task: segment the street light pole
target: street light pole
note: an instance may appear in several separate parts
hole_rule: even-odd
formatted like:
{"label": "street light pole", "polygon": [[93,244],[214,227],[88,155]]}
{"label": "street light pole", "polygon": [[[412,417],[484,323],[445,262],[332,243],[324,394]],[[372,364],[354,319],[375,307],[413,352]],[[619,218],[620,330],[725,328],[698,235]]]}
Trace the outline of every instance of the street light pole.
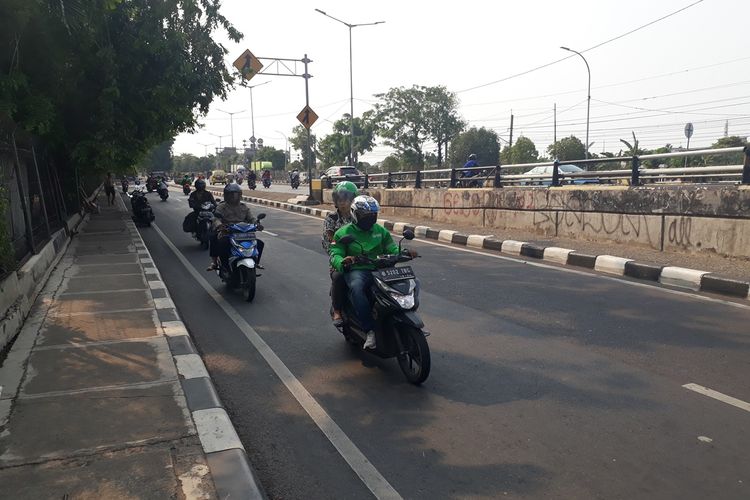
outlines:
{"label": "street light pole", "polygon": [[204,146],[204,156],[207,156],[207,147],[213,144],[211,143],[196,143],[202,146]]}
{"label": "street light pole", "polygon": [[284,137],[285,141],[285,171],[287,167],[289,159],[288,138],[287,137],[283,132],[276,130],[276,132]]}
{"label": "street light pole", "polygon": [[256,85],[250,86],[248,86],[250,93],[251,118],[251,127],[252,137],[255,138],[254,121],[254,116],[253,95],[253,91],[252,93],[253,88],[269,83],[270,83],[270,80]]}
{"label": "street light pole", "polygon": [[234,146],[233,125],[233,115],[236,114],[244,112],[246,110],[236,111],[230,112],[217,109],[217,111],[219,111],[228,114],[230,117],[230,126],[231,142],[231,146],[234,150]]}
{"label": "street light pole", "polygon": [[352,29],[356,27],[376,25],[385,23],[385,21],[380,21],[368,23],[351,24],[334,17],[321,10],[316,8],[315,10],[323,15],[332,19],[348,27],[349,31],[350,72],[350,155],[349,162],[351,166],[354,166],[354,119],[353,96],[353,56],[352,33]]}
{"label": "street light pole", "polygon": [[210,133],[208,134],[218,138],[219,142],[219,148],[221,151],[222,147],[222,138],[230,136],[228,135],[221,135]]}
{"label": "street light pole", "polygon": [[571,49],[567,47],[559,47],[562,49],[576,54],[582,58],[586,66],[588,74],[587,109],[586,132],[585,156],[587,160],[589,156],[589,124],[590,110],[591,92],[590,94],[591,86],[591,77],[590,68],[588,63],[585,57],[579,52]]}

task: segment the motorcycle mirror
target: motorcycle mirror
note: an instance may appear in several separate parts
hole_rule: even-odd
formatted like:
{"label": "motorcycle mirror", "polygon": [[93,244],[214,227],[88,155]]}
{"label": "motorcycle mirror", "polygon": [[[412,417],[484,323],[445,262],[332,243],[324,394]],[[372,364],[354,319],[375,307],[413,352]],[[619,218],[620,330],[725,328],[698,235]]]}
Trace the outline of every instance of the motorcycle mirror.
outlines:
{"label": "motorcycle mirror", "polygon": [[403,237],[408,240],[412,240],[415,238],[415,234],[413,230],[409,229],[405,229],[403,232]]}
{"label": "motorcycle mirror", "polygon": [[355,237],[351,235],[347,235],[338,240],[338,243],[345,244],[343,245],[348,245],[352,244],[355,240]]}
{"label": "motorcycle mirror", "polygon": [[258,213],[257,220],[261,220],[265,218],[266,216],[266,214],[264,213],[260,213],[259,215]]}

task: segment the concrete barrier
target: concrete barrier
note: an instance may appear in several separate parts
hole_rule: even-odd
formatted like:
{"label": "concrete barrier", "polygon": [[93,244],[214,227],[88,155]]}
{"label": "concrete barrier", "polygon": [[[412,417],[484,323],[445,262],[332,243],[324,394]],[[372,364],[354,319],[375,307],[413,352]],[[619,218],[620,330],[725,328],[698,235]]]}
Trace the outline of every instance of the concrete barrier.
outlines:
{"label": "concrete barrier", "polygon": [[597,271],[622,276],[625,272],[625,267],[628,262],[632,262],[632,259],[628,259],[620,257],[608,255],[599,255],[596,259],[594,270]]}
{"label": "concrete barrier", "polygon": [[709,272],[705,271],[672,266],[667,266],[662,269],[659,279],[659,282],[666,285],[670,285],[697,291],[701,289],[701,278]]}

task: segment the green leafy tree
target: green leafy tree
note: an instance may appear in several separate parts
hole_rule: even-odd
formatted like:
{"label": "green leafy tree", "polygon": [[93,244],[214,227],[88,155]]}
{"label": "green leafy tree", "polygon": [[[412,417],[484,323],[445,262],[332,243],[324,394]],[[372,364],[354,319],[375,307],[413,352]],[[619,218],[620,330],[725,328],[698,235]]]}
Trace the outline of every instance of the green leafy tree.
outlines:
{"label": "green leafy tree", "polygon": [[[715,155],[708,157],[707,162],[711,165],[742,165],[744,160],[744,154],[741,152],[724,155]],[[713,149],[737,147],[743,147],[748,144],[746,140],[738,136],[720,137],[711,147]]]}
{"label": "green leafy tree", "polygon": [[458,101],[454,94],[441,87],[429,87],[414,85],[409,88],[399,87],[390,89],[387,93],[375,95],[379,100],[375,107],[378,134],[385,139],[386,144],[396,149],[399,157],[406,166],[422,168],[425,160],[424,149],[426,141],[431,140],[438,144],[439,163],[442,163],[442,151],[447,142],[463,129],[464,125],[457,112]]}
{"label": "green leafy tree", "polygon": [[350,158],[351,154],[350,141],[350,125],[349,114],[344,114],[342,118],[334,123],[333,130],[337,137],[336,141],[341,149],[337,154],[343,153],[346,159],[349,164],[359,165],[359,156],[372,150],[375,145],[375,136],[374,113],[371,111],[366,111],[362,117],[354,117],[354,158]]}
{"label": "green leafy tree", "polygon": [[401,164],[399,158],[393,155],[389,155],[381,162],[380,167],[381,172],[396,172],[400,170]]}
{"label": "green leafy tree", "polygon": [[521,135],[512,146],[506,146],[502,151],[500,157],[501,162],[506,165],[512,164],[529,163],[537,162],[539,158],[538,152],[532,140]]}
{"label": "green leafy tree", "polygon": [[547,152],[553,159],[557,159],[561,161],[566,161],[584,159],[585,157],[585,147],[581,140],[576,137],[571,135],[570,137],[563,138],[547,147]]}
{"label": "green leafy tree", "polygon": [[173,168],[172,151],[171,149],[175,140],[169,139],[151,149],[142,160],[139,165],[139,170],[143,172],[160,171],[171,172]]}
{"label": "green leafy tree", "polygon": [[272,168],[275,170],[283,170],[285,167],[286,159],[286,155],[284,151],[270,146],[264,146],[256,151],[254,161],[268,161],[272,162]]}
{"label": "green leafy tree", "polygon": [[[179,133],[193,130],[215,97],[224,98],[235,80],[223,61],[227,50],[212,38],[217,30],[224,30],[235,43],[243,36],[220,14],[218,2],[211,0],[104,0],[95,2],[79,0],[4,0],[0,5],[0,111],[26,131],[36,134],[46,145],[64,183],[75,178],[74,171],[93,177],[104,171],[127,171],[151,154],[151,150]],[[76,188],[69,184],[66,191],[76,193]]]}
{"label": "green leafy tree", "polygon": [[478,163],[484,166],[493,166],[498,164],[499,160],[499,153],[500,149],[498,136],[494,131],[489,129],[472,127],[472,128],[458,135],[452,142],[450,152],[450,167],[462,167],[466,162],[470,154],[476,154]]}
{"label": "green leafy tree", "polygon": [[310,146],[308,149],[307,136],[307,130],[302,125],[298,125],[293,128],[289,141],[293,148],[301,152],[301,163],[306,168],[308,164],[308,159],[311,159],[314,168],[317,156],[317,140],[314,134],[310,133]]}

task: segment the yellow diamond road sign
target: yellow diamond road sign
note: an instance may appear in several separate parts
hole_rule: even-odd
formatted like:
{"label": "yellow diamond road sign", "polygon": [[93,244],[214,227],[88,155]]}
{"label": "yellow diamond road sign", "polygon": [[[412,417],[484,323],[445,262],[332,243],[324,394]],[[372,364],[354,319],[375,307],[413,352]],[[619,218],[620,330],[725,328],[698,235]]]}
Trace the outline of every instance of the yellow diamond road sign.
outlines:
{"label": "yellow diamond road sign", "polygon": [[318,119],[318,115],[307,105],[297,116],[298,121],[308,130],[316,121]]}
{"label": "yellow diamond road sign", "polygon": [[243,76],[246,80],[250,80],[254,76],[262,70],[263,64],[247,49],[233,64],[233,65]]}

